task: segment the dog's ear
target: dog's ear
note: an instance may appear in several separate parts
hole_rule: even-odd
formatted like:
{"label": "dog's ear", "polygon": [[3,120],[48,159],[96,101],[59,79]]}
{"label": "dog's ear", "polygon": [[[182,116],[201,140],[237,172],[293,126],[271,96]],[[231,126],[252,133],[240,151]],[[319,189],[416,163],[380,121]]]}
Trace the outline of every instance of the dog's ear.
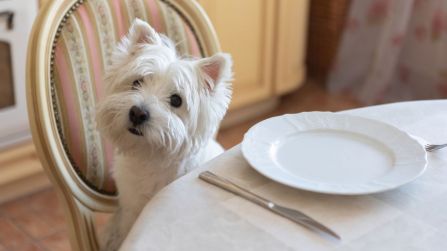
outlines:
{"label": "dog's ear", "polygon": [[137,18],[133,22],[126,37],[122,38],[121,45],[128,51],[133,47],[139,44],[157,44],[161,43],[161,38],[159,34],[146,22],[142,20]]}
{"label": "dog's ear", "polygon": [[210,57],[199,60],[198,64],[199,68],[202,73],[204,77],[204,81],[206,85],[206,87],[209,91],[213,91],[218,84],[224,82],[228,82],[232,80],[232,60],[230,55],[225,53],[217,53]]}

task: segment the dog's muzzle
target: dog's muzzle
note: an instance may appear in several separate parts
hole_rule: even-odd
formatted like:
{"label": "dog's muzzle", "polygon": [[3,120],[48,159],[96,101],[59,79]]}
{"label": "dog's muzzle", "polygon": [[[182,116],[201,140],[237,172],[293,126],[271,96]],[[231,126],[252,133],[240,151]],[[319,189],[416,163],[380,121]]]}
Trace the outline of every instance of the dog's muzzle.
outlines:
{"label": "dog's muzzle", "polygon": [[143,136],[143,135],[142,131],[134,127],[130,127],[132,128],[128,128],[128,131],[133,134],[139,136]]}
{"label": "dog's muzzle", "polygon": [[129,111],[129,119],[132,123],[133,127],[129,128],[128,127],[129,132],[135,135],[139,136],[143,136],[143,135],[142,131],[138,129],[138,125],[139,126],[146,122],[150,119],[150,114],[148,110],[143,107],[136,106],[132,106],[130,110]]}

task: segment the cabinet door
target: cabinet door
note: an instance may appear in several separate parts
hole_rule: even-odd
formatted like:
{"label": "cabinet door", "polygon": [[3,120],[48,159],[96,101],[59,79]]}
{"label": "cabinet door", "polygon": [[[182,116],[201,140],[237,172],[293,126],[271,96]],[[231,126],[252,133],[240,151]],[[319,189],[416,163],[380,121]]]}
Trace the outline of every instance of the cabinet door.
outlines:
{"label": "cabinet door", "polygon": [[233,98],[230,109],[239,108],[267,98],[273,95],[272,77],[273,69],[273,59],[272,57],[274,41],[274,15],[277,1],[267,0],[199,0],[199,2],[205,10],[210,18],[216,30],[223,51],[231,54],[234,62],[234,67]]}
{"label": "cabinet door", "polygon": [[41,7],[49,1],[50,0],[39,0],[39,7]]}
{"label": "cabinet door", "polygon": [[278,95],[289,92],[299,87],[304,81],[306,69],[305,66],[305,51],[307,30],[308,10],[308,0],[282,0],[277,1],[278,5],[277,42],[275,47],[276,49],[276,58],[274,82],[275,84],[275,94]]}

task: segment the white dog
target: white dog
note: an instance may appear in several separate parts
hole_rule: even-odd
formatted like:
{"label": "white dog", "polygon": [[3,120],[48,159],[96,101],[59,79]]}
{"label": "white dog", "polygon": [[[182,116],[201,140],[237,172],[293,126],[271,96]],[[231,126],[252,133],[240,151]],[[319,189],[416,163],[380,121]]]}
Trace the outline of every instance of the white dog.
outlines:
{"label": "white dog", "polygon": [[102,238],[101,250],[111,251],[117,250],[144,206],[153,195],[167,184],[186,173],[214,155],[220,150],[212,137],[227,110],[231,97],[230,81],[232,77],[232,62],[229,55],[221,53],[202,59],[189,59],[179,57],[171,40],[159,34],[145,22],[137,19],[133,24],[127,36],[123,39],[113,55],[113,63],[107,70],[105,79],[107,86],[106,96],[97,108],[97,119],[98,127],[102,134],[110,140],[116,148],[114,174],[119,195],[119,208],[109,223]]}

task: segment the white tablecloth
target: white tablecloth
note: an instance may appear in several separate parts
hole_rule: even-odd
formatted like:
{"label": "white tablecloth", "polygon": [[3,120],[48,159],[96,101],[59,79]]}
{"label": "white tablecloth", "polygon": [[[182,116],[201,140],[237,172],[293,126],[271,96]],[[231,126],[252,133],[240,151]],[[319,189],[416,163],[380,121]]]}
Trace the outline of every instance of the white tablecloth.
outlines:
{"label": "white tablecloth", "polygon": [[[431,250],[447,250],[447,149],[428,154],[429,165],[424,175],[413,182],[392,191],[366,196],[342,196],[326,195],[292,189],[268,180],[252,169],[243,158],[240,147],[236,146],[202,167],[170,184],[148,203],[122,246],[122,251],[145,250],[347,250]],[[398,103],[346,111],[348,113],[380,120],[394,125],[431,143],[447,143],[447,100]],[[204,170],[211,170],[240,184],[261,195],[279,203],[300,210],[336,231],[342,237],[341,241],[326,239],[294,223],[230,193],[198,179],[198,173]]]}

